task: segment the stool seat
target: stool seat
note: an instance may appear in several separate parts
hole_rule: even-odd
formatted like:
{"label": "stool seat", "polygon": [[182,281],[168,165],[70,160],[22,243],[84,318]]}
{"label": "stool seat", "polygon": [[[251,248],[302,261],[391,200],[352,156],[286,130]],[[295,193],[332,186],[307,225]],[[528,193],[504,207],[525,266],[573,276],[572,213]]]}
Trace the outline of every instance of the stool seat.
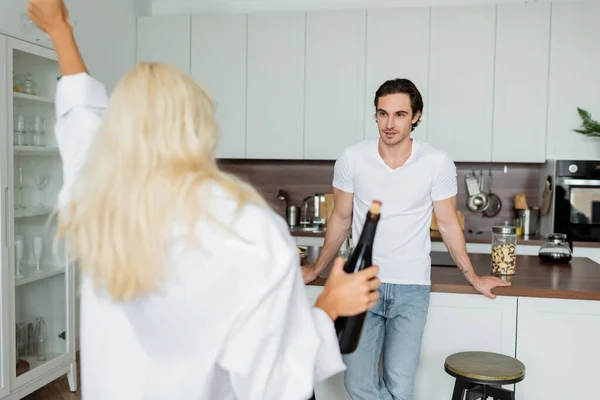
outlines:
{"label": "stool seat", "polygon": [[461,380],[481,384],[498,386],[511,384],[519,382],[523,380],[525,376],[525,365],[515,358],[496,353],[476,351],[451,354],[446,358],[444,366],[447,373]]}

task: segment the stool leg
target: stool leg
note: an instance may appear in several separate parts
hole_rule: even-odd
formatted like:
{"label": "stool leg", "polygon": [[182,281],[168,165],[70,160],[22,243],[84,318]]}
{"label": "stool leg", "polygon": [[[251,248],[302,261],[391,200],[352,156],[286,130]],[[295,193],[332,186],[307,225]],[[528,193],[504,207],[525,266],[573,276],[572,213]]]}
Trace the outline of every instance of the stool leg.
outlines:
{"label": "stool leg", "polygon": [[506,389],[493,387],[488,387],[488,392],[490,397],[491,396],[496,400],[515,400],[515,396],[514,392]]}
{"label": "stool leg", "polygon": [[308,400],[316,400],[314,390],[313,393],[310,399]]}
{"label": "stool leg", "polygon": [[465,391],[472,388],[476,386],[475,384],[461,380],[461,379],[456,378],[453,393],[451,400],[463,400]]}

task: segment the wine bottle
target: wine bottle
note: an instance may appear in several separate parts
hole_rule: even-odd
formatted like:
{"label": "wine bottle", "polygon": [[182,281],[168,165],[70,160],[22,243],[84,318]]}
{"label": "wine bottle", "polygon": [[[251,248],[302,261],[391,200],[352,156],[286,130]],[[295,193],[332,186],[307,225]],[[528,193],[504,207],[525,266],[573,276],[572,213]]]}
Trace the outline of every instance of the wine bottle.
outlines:
{"label": "wine bottle", "polygon": [[[379,200],[374,200],[368,213],[358,242],[344,266],[345,273],[355,273],[372,265],[372,249],[377,226],[380,218],[380,209],[382,204]],[[344,354],[352,353],[358,345],[366,313],[366,312],[353,316],[336,318],[335,326],[341,353]]]}

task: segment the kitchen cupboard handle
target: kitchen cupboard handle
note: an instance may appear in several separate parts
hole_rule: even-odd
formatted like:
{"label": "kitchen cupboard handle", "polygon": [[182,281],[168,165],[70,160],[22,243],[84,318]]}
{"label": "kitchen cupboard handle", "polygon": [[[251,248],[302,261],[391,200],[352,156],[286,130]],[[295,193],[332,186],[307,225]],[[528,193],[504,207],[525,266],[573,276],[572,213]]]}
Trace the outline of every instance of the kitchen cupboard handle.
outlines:
{"label": "kitchen cupboard handle", "polygon": [[7,202],[8,196],[8,192],[9,188],[5,187],[3,191],[3,196],[2,203],[4,206],[4,217],[3,221],[5,229],[5,247],[9,249],[9,219],[8,210],[9,208]]}

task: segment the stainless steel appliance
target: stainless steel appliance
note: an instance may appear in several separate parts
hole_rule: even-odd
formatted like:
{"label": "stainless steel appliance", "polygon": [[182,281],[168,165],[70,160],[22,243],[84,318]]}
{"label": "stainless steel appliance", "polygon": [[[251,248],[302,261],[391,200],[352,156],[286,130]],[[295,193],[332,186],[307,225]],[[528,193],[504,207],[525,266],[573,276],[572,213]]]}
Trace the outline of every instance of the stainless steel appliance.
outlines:
{"label": "stainless steel appliance", "polygon": [[553,233],[566,233],[568,241],[577,241],[600,242],[600,161],[566,160],[556,160],[555,177],[553,221]]}

